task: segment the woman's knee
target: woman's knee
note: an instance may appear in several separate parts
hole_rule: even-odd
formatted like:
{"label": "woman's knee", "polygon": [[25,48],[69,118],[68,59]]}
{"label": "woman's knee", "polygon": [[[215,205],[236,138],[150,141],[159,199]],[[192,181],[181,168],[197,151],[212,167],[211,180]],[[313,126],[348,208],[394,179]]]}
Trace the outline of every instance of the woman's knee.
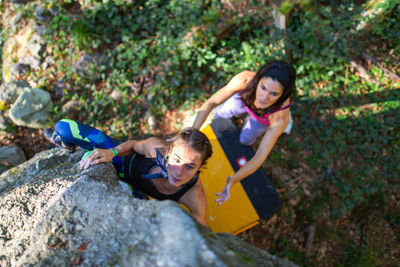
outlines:
{"label": "woman's knee", "polygon": [[263,128],[253,129],[249,127],[243,127],[240,134],[240,143],[246,145],[251,145],[255,142],[258,137],[264,134],[267,129],[268,128]]}
{"label": "woman's knee", "polygon": [[68,119],[62,119],[56,123],[55,128],[56,133],[58,134],[64,144],[68,146],[73,145],[78,141],[74,135],[74,134],[78,129],[78,124],[76,121]]}
{"label": "woman's knee", "polygon": [[70,124],[69,124],[71,120],[63,119],[59,121],[55,124],[55,130],[58,135],[62,138],[65,138],[69,136],[71,131],[70,128]]}
{"label": "woman's knee", "polygon": [[255,142],[256,138],[251,132],[245,131],[241,131],[239,140],[241,144],[250,146],[251,145]]}

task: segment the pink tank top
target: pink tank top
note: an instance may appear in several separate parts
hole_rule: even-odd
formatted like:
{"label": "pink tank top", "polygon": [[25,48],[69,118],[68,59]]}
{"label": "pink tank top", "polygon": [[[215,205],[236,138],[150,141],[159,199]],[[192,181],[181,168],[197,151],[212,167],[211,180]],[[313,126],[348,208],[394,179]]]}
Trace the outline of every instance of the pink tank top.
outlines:
{"label": "pink tank top", "polygon": [[255,114],[252,110],[245,105],[244,105],[247,112],[255,119],[260,123],[264,125],[269,125],[270,123],[268,116],[276,112],[289,108],[291,103],[291,99],[289,97],[289,104],[277,110],[266,114],[262,116],[259,116]]}

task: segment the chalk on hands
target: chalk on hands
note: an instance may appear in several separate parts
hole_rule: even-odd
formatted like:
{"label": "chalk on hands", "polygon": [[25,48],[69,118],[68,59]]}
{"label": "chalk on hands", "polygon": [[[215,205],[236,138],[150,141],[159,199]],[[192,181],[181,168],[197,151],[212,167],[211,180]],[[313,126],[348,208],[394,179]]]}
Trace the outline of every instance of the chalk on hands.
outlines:
{"label": "chalk on hands", "polygon": [[82,160],[80,163],[80,169],[85,169],[89,168],[91,164],[91,160],[89,159],[84,159],[86,160]]}
{"label": "chalk on hands", "polygon": [[224,203],[227,199],[224,195],[223,193],[219,193],[215,192],[216,195],[220,197],[221,198],[219,198],[214,201],[218,202],[218,205],[220,205]]}

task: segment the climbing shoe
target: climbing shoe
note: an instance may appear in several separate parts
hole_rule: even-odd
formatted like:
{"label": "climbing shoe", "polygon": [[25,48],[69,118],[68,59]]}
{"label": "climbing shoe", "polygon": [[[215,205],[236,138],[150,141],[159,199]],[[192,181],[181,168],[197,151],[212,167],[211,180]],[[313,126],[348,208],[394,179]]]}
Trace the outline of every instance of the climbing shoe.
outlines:
{"label": "climbing shoe", "polygon": [[66,146],[61,140],[60,136],[51,128],[48,128],[44,130],[43,133],[46,139],[53,144],[58,147],[60,147],[64,149],[68,152],[71,153],[75,152],[76,148],[75,146]]}

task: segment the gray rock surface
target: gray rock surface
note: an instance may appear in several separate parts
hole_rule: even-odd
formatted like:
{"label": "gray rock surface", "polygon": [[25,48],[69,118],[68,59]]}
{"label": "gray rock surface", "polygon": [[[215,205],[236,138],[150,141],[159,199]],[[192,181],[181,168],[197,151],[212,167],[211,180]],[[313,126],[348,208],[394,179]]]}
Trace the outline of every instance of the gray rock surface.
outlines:
{"label": "gray rock surface", "polygon": [[35,23],[34,27],[34,31],[40,35],[46,34],[45,33],[47,29],[46,28],[46,26]]}
{"label": "gray rock surface", "polygon": [[[29,68],[36,69],[42,60],[41,55],[45,47],[44,42],[40,34],[43,34],[43,28],[38,28],[38,24],[33,19],[29,19],[23,23],[24,27],[16,23],[11,23],[11,25],[6,25],[6,28],[11,30],[13,34],[9,34],[2,47],[2,82],[8,82],[20,79],[22,77],[28,74]],[[11,20],[19,20],[18,12]],[[15,24],[15,30],[13,30],[14,24]]]}
{"label": "gray rock surface", "polygon": [[12,77],[11,81],[16,80],[26,75],[30,68],[30,66],[26,64],[21,63],[18,63],[11,65],[10,72],[11,77]]}
{"label": "gray rock surface", "polygon": [[27,65],[32,69],[34,70],[40,67],[41,62],[40,61],[40,60],[32,56],[25,56],[27,57],[23,57],[19,58],[18,63],[22,64]]}
{"label": "gray rock surface", "polygon": [[14,16],[11,16],[10,14],[11,10],[7,10],[6,12],[6,16],[4,17],[11,17],[11,19],[7,20],[5,20],[5,26],[10,29],[10,32],[8,33],[12,34],[16,32],[18,27],[18,23],[19,23],[22,17],[22,12],[18,10],[19,11],[16,11]]}
{"label": "gray rock surface", "polygon": [[33,128],[44,128],[48,120],[50,115],[49,110],[52,106],[51,98],[50,94],[46,91],[38,88],[25,88],[23,92],[17,99],[12,106],[9,112],[9,116],[12,121],[16,124],[20,126],[25,126]]}
{"label": "gray rock surface", "polygon": [[[13,145],[14,146],[6,146],[0,147],[0,161],[2,161],[6,162],[11,166],[13,167],[18,165],[23,162],[27,160],[24,153],[22,149],[17,146]],[[9,169],[10,168],[0,165],[0,173],[1,173]]]}
{"label": "gray rock surface", "polygon": [[46,22],[49,21],[50,18],[46,15],[46,10],[44,6],[42,5],[40,5],[36,7],[35,12],[35,17],[40,21]]}
{"label": "gray rock surface", "polygon": [[27,43],[27,48],[32,56],[37,57],[35,58],[40,58],[40,53],[44,46],[43,45],[44,41],[43,43],[42,37],[39,34],[35,32],[30,37]]}
{"label": "gray rock surface", "polygon": [[67,115],[64,116],[71,119],[77,119],[80,112],[81,112],[82,108],[82,107],[79,102],[80,101],[74,100],[70,100],[65,104],[63,105],[62,110],[63,113]]}
{"label": "gray rock surface", "polygon": [[12,122],[11,121],[8,116],[7,116],[5,111],[0,110],[0,130],[7,130],[7,129]]}
{"label": "gray rock surface", "polygon": [[73,67],[79,72],[87,72],[90,68],[92,64],[94,64],[96,68],[98,64],[102,64],[106,63],[108,59],[107,58],[104,54],[95,53],[93,56],[85,53],[85,54],[78,59],[74,64]]}
{"label": "gray rock surface", "polygon": [[69,266],[73,265],[88,266],[296,266],[291,263],[272,256],[266,252],[252,246],[230,234],[215,234],[195,222],[177,203],[170,201],[144,200],[136,199],[124,192],[119,184],[114,168],[111,164],[101,164],[84,171],[80,171],[76,163],[83,154],[82,149],[70,155],[58,148],[43,152],[26,162],[0,175],[0,266]]}
{"label": "gray rock surface", "polygon": [[26,88],[30,88],[30,87],[29,83],[23,80],[17,80],[19,81],[14,81],[7,83],[2,84],[0,87],[0,101],[3,101],[11,104],[15,102],[15,101],[18,97],[25,89]]}

